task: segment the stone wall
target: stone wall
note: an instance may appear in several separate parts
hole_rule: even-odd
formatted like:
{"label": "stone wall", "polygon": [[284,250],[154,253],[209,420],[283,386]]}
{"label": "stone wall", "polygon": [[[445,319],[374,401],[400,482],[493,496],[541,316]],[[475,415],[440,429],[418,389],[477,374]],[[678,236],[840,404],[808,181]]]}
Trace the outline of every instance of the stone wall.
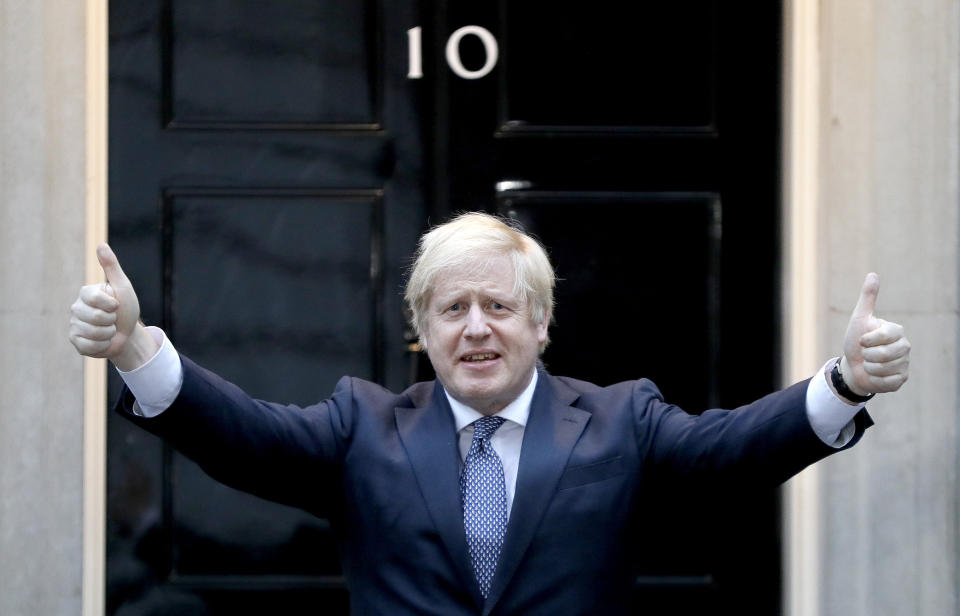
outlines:
{"label": "stone wall", "polygon": [[84,6],[82,2],[0,0],[0,260],[0,339],[3,349],[0,359],[0,614],[14,616],[43,614],[73,616],[80,613],[82,557],[82,437],[83,431],[82,362],[66,339],[67,313],[84,275],[85,165]]}
{"label": "stone wall", "polygon": [[843,333],[865,272],[877,271],[882,278],[876,313],[905,325],[913,346],[910,380],[898,394],[880,396],[868,406],[877,423],[860,445],[817,466],[794,484],[788,516],[805,516],[818,535],[788,539],[794,554],[812,549],[814,566],[790,578],[794,595],[789,614],[861,616],[957,614],[958,312],[958,161],[958,76],[960,72],[960,12],[956,1],[934,0],[862,2],[819,2],[818,72],[815,281],[809,291],[818,295],[817,325],[809,342],[820,359],[838,354]]}

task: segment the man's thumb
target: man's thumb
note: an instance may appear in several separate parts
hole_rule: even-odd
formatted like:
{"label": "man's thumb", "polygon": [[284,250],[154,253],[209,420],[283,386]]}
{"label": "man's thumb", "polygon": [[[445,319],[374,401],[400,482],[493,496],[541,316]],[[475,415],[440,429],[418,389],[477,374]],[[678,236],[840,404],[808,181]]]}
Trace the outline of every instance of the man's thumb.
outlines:
{"label": "man's thumb", "polygon": [[97,256],[106,278],[107,282],[115,289],[120,285],[128,284],[127,278],[120,265],[116,256],[107,243],[101,243],[97,249]]}
{"label": "man's thumb", "polygon": [[858,301],[853,314],[854,318],[869,316],[873,313],[880,286],[879,277],[876,273],[870,272],[866,277],[863,284]]}

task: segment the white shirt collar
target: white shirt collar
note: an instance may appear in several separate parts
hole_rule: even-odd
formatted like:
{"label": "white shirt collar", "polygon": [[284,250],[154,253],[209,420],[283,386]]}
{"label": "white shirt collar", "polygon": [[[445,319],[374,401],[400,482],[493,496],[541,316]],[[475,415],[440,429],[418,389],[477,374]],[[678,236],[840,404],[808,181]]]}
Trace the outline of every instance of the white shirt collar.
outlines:
{"label": "white shirt collar", "polygon": [[[531,381],[521,394],[503,409],[493,415],[516,423],[522,426],[526,425],[529,415],[531,402],[538,378],[537,370],[535,368]],[[457,433],[484,415],[453,398],[444,387],[444,392],[452,410],[456,427]]]}

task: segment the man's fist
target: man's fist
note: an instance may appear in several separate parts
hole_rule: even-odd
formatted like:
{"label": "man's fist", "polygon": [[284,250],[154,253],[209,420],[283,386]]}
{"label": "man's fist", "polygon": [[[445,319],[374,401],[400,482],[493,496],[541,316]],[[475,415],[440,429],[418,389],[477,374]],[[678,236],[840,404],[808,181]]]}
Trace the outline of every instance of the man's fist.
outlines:
{"label": "man's fist", "polygon": [[879,277],[873,272],[866,276],[859,298],[848,325],[845,337],[840,369],[846,384],[855,393],[862,396],[871,393],[891,392],[897,390],[908,380],[910,344],[901,325],[878,318],[873,313],[879,289]]}
{"label": "man's fist", "polygon": [[139,323],[140,309],[136,294],[111,248],[106,244],[101,244],[97,249],[97,256],[107,282],[84,286],[80,290],[77,300],[72,305],[69,338],[80,354],[92,357],[111,359],[121,370],[129,370],[137,367],[152,356],[158,346]]}

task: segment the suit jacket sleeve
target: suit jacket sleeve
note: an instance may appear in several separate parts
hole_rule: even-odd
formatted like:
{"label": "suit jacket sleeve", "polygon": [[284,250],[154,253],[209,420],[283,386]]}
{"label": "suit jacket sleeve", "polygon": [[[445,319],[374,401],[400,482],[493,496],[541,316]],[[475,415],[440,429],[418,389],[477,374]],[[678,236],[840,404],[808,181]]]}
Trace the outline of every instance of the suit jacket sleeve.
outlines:
{"label": "suit jacket sleeve", "polygon": [[[308,407],[276,404],[253,399],[236,386],[182,356],[184,386],[172,406],[153,419],[132,414],[134,398],[125,387],[115,409],[150,432],[160,436],[197,463],[212,477],[230,486],[275,501],[303,508],[326,518],[330,513],[329,495],[336,494],[340,466],[350,439],[354,421],[353,380],[342,377],[330,399]],[[318,489],[304,488],[316,484]]]}
{"label": "suit jacket sleeve", "polygon": [[[807,466],[839,450],[827,445],[812,430],[806,412],[806,390],[809,381],[804,381],[733,410],[711,409],[699,415],[690,415],[674,406],[665,404],[657,388],[650,381],[637,381],[634,411],[639,442],[646,445],[647,462],[658,476],[695,476],[710,481],[716,479],[760,485],[778,485]],[[854,419],[856,431],[854,438],[842,449],[852,447],[873,422],[865,411],[860,411]]]}

